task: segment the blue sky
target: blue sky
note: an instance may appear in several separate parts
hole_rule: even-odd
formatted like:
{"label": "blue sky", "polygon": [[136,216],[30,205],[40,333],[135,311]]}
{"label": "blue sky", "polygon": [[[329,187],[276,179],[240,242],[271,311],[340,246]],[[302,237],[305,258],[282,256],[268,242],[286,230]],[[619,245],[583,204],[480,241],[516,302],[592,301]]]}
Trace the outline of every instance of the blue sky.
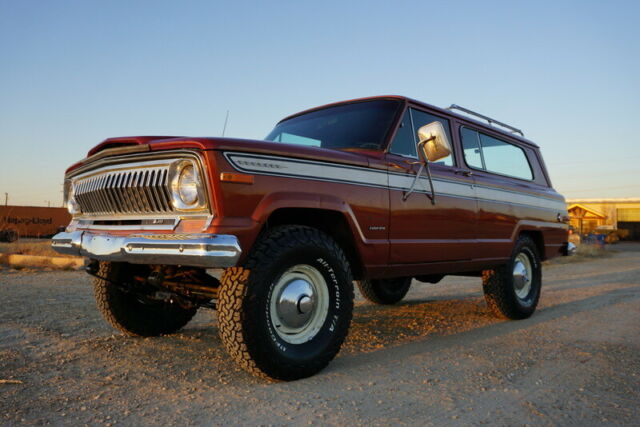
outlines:
{"label": "blue sky", "polygon": [[63,169],[84,156],[89,148],[107,137],[150,134],[220,136],[227,110],[231,111],[226,136],[257,138],[265,136],[280,118],[305,108],[344,99],[381,94],[402,94],[443,107],[455,102],[519,127],[541,146],[556,189],[569,197],[640,197],[640,138],[637,126],[640,109],[640,2],[539,1],[535,2],[325,1],[321,2],[107,1],[56,1],[0,0],[0,201],[8,191],[11,204],[60,205]]}

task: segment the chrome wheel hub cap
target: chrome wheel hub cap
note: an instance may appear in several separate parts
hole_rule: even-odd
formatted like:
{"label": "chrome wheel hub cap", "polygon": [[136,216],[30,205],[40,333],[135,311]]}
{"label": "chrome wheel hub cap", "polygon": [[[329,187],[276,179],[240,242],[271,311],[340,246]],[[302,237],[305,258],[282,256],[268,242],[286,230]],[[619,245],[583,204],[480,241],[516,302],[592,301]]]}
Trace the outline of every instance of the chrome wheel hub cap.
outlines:
{"label": "chrome wheel hub cap", "polygon": [[276,307],[278,316],[284,325],[288,327],[295,328],[303,326],[309,319],[313,311],[315,303],[314,293],[312,285],[304,279],[296,279],[285,285],[278,299]]}
{"label": "chrome wheel hub cap", "polygon": [[309,341],[317,334],[327,317],[329,302],[328,288],[323,276],[317,269],[309,265],[296,265],[283,273],[274,286],[270,298],[270,319],[275,330],[279,337],[285,341],[294,344],[299,344]]}
{"label": "chrome wheel hub cap", "polygon": [[514,290],[518,298],[522,299],[526,299],[530,292],[532,281],[532,266],[528,256],[523,253],[519,253],[514,262],[513,273]]}

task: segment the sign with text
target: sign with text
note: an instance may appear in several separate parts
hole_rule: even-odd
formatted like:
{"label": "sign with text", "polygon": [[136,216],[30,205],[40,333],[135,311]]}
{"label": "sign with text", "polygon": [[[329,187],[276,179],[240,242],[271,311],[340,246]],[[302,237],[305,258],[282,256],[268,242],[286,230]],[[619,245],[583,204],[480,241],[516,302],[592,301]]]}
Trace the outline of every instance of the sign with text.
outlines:
{"label": "sign with text", "polygon": [[38,207],[26,206],[0,206],[0,230],[15,230],[20,237],[40,237],[49,236],[55,234],[60,227],[65,227],[70,221],[70,215],[65,208]]}

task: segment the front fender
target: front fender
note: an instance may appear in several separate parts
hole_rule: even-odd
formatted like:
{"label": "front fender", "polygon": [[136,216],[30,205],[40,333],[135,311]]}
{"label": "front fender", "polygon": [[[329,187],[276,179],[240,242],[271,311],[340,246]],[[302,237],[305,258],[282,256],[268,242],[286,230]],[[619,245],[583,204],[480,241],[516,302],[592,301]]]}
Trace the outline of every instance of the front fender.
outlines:
{"label": "front fender", "polygon": [[359,241],[365,243],[366,239],[350,205],[340,198],[336,196],[308,192],[290,191],[284,191],[271,193],[265,196],[256,207],[251,218],[257,223],[264,224],[274,211],[279,209],[292,208],[300,208],[329,210],[339,212],[343,214],[349,225],[354,236],[358,236]]}

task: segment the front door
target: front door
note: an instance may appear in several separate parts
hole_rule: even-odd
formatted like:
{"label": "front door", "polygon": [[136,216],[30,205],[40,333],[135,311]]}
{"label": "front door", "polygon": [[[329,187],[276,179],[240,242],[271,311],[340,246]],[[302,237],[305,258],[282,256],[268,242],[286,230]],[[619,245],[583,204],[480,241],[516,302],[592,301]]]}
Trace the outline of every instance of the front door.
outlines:
{"label": "front door", "polygon": [[477,207],[473,178],[463,169],[456,167],[453,155],[430,165],[435,192],[435,205],[431,199],[431,191],[427,175],[423,173],[412,194],[406,196],[420,167],[416,151],[417,131],[420,127],[436,120],[442,123],[452,144],[449,120],[419,109],[408,108],[387,154],[390,192],[390,264],[408,264],[468,260],[473,258],[473,252],[476,241]]}

